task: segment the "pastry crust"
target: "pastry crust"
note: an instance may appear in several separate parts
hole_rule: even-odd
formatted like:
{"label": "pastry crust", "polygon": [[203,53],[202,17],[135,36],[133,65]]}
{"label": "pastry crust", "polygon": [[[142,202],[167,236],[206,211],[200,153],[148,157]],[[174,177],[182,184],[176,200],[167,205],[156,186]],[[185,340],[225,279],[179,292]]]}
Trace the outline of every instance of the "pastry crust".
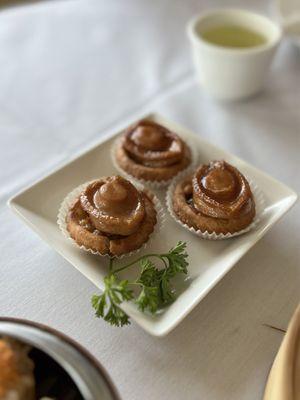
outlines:
{"label": "pastry crust", "polygon": [[204,207],[203,212],[194,202],[193,197],[194,193],[192,184],[195,174],[190,174],[176,185],[173,193],[172,202],[173,209],[179,220],[191,227],[202,232],[205,232],[221,234],[234,233],[245,229],[253,220],[255,216],[255,203],[251,191],[249,191],[248,196],[243,202],[237,212],[236,208],[233,214],[227,218],[219,217],[216,213],[215,217],[205,214],[206,209]]}
{"label": "pastry crust", "polygon": [[156,211],[150,196],[143,192],[141,194],[145,207],[145,213],[144,218],[135,232],[127,236],[113,235],[102,232],[96,229],[92,222],[88,213],[83,209],[79,197],[75,202],[71,208],[67,216],[67,230],[69,231],[70,235],[76,242],[79,245],[100,253],[103,255],[118,256],[140,248],[148,239],[154,228],[157,221]]}
{"label": "pastry crust", "polygon": [[[161,182],[171,179],[190,165],[191,161],[191,152],[189,148],[176,134],[157,124],[150,121],[141,121],[140,123],[133,126],[124,132],[122,139],[119,142],[115,152],[116,161],[120,168],[135,178],[150,181],[156,181]],[[167,138],[167,145],[164,141],[164,145],[159,151],[155,146],[158,144],[155,141],[144,144],[142,140],[145,137],[151,133],[149,132],[141,133],[142,139],[138,138],[143,144],[143,146],[136,138],[132,139],[134,132],[141,128],[149,130],[150,129],[159,131],[162,136],[161,141],[163,141]]]}

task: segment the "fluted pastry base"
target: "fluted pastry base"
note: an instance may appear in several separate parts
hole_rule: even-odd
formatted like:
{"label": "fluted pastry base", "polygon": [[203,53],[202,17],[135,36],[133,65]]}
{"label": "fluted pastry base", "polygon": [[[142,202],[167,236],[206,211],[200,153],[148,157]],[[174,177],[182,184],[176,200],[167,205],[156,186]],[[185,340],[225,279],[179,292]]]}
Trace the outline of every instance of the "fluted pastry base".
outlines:
{"label": "fluted pastry base", "polygon": [[[178,213],[175,212],[173,202],[175,189],[178,184],[185,181],[191,177],[191,173],[188,173],[183,176],[180,176],[173,181],[169,187],[166,196],[166,203],[168,211],[172,218],[185,229],[198,236],[201,238],[211,240],[219,240],[228,239],[245,233],[254,228],[259,223],[265,207],[265,202],[264,197],[260,189],[249,180],[250,187],[255,201],[255,215],[251,218],[251,212],[249,218],[250,222],[243,228],[232,232],[221,229],[217,229],[216,231],[208,230],[204,226],[200,229],[198,224],[192,223],[191,219],[193,214],[189,214],[188,218],[181,217],[182,212],[179,208]],[[221,224],[217,227],[229,227],[225,224]],[[246,218],[243,222],[246,224]],[[209,228],[213,228],[211,224]],[[187,207],[189,207],[185,201]]]}
{"label": "fluted pastry base", "polygon": [[234,233],[244,229],[252,222],[255,216],[255,202],[250,198],[248,203],[242,208],[240,213],[235,217],[228,219],[210,217],[196,210],[194,207],[187,203],[184,188],[187,184],[191,182],[192,175],[186,177],[183,181],[179,182],[175,188],[172,201],[173,207],[175,213],[181,221],[197,230],[206,231],[210,233],[214,232],[218,234]]}
{"label": "fluted pastry base", "polygon": [[[86,247],[98,252],[104,255],[117,256],[128,253],[141,247],[146,242],[153,231],[157,220],[156,213],[153,203],[147,195],[143,192],[143,198],[145,206],[145,216],[138,229],[136,232],[127,236],[111,235],[101,232],[96,229],[92,231],[88,229],[89,220],[89,216],[83,209],[78,198],[71,208],[67,216],[67,229],[72,237],[78,245]],[[80,222],[86,220],[87,224],[83,226]]]}
{"label": "fluted pastry base", "polygon": [[[163,225],[165,217],[161,204],[157,197],[145,189],[140,184],[136,185],[143,194],[147,216],[136,233],[126,236],[109,235],[99,232],[91,233],[92,228],[88,226],[89,220],[82,221],[88,216],[79,205],[79,197],[82,192],[90,183],[90,181],[79,186],[69,193],[63,201],[58,212],[57,223],[64,236],[81,249],[96,255],[121,258],[125,256],[130,256],[135,253],[148,246],[155,234],[160,230]],[[79,221],[87,222],[80,225]],[[72,223],[70,217],[72,212]]]}

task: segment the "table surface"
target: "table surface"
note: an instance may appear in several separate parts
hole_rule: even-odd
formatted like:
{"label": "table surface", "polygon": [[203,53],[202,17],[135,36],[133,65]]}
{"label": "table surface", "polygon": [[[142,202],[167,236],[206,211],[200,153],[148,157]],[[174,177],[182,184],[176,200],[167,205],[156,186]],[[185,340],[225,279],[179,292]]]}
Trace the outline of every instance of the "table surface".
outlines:
{"label": "table surface", "polygon": [[[42,241],[6,207],[7,198],[100,139],[101,135],[111,131],[127,120],[153,110],[190,128],[206,139],[234,153],[299,191],[300,103],[300,52],[285,39],[279,50],[262,94],[248,101],[232,103],[218,103],[206,96],[195,82],[189,47],[185,34],[186,21],[194,14],[208,7],[224,5],[247,6],[247,1],[151,0],[102,1],[76,0],[45,3],[3,11],[0,15],[0,221],[0,315],[22,317],[48,324],[66,333],[87,347],[105,366],[118,388],[124,400],[145,399],[189,399],[222,400],[261,399],[267,375],[282,338],[282,333],[269,328],[265,324],[285,328],[300,298],[299,236],[300,226],[300,209],[298,204],[240,261],[181,324],[165,338],[151,337],[134,324],[124,329],[113,328],[94,317],[89,301],[96,288]],[[256,0],[251,2],[251,7],[265,13],[272,13],[271,4]]]}

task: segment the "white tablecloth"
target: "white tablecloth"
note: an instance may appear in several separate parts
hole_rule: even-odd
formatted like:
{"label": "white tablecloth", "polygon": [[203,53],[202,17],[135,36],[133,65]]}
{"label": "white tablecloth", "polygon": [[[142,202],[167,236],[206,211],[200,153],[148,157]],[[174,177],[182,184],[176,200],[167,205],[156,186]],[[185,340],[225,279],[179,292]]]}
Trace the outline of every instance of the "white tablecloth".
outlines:
{"label": "white tablecloth", "polygon": [[11,195],[99,139],[102,133],[113,130],[120,122],[149,110],[156,110],[196,131],[209,140],[233,152],[299,191],[300,99],[300,53],[287,42],[283,43],[278,53],[264,93],[250,101],[231,104],[219,104],[207,97],[195,83],[184,25],[191,16],[209,6],[227,5],[250,6],[263,12],[270,12],[270,5],[259,0],[253,2],[210,0],[124,0],[74,1],[48,2],[0,12],[0,298],[0,315],[28,318],[48,324],[72,336],[99,358],[115,382],[124,400],[175,399],[236,400],[261,398],[268,372],[282,338],[282,334],[263,325],[269,324],[285,328],[300,298],[299,234],[300,228],[300,208],[297,204],[236,266],[183,322],[165,338],[152,338],[134,324],[124,329],[113,328],[94,317],[89,301],[96,288],[44,243],[8,210],[6,202]]}

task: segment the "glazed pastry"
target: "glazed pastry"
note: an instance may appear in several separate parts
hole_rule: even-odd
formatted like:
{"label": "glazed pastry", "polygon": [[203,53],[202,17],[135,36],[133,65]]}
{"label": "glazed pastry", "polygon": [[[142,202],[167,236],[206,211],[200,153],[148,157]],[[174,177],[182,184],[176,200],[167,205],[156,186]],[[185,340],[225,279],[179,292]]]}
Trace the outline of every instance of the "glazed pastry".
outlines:
{"label": "glazed pastry", "polygon": [[244,176],[234,167],[224,161],[214,161],[207,165],[201,165],[193,174],[186,177],[176,185],[173,194],[172,201],[173,211],[182,222],[195,229],[204,232],[223,234],[239,232],[247,227],[253,220],[255,216],[255,202],[248,182]]}
{"label": "glazed pastry", "polygon": [[154,181],[159,182],[168,181],[190,165],[191,161],[191,152],[187,145],[175,133],[156,123],[146,120],[144,120],[126,129],[116,149],[115,158],[119,167],[127,173],[136,178],[148,181]]}
{"label": "glazed pastry", "polygon": [[88,185],[76,200],[70,209],[66,219],[68,231],[77,244],[86,248],[100,253],[104,255],[118,256],[140,248],[148,239],[154,228],[157,221],[157,217],[151,193],[137,190],[130,182],[119,176],[111,176],[113,177],[104,178],[97,180]]}

